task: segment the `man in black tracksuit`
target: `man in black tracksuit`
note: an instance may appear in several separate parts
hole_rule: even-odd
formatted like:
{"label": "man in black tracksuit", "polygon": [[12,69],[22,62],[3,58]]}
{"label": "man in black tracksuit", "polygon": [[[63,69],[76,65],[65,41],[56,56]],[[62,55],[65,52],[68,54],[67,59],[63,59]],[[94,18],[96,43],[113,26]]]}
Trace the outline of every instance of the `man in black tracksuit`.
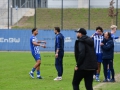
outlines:
{"label": "man in black tracksuit", "polygon": [[82,79],[84,78],[85,84],[86,89],[89,90],[93,90],[92,84],[93,80],[93,74],[96,69],[97,71],[97,60],[94,48],[94,42],[90,37],[86,36],[87,33],[85,29],[83,28],[81,28],[76,31],[77,32],[77,36],[78,40],[75,41],[75,56],[76,64],[74,74],[72,83],[73,85],[73,90],[80,90],[79,87],[79,85]]}
{"label": "man in black tracksuit", "polygon": [[110,69],[112,76],[112,80],[111,78],[110,82],[115,82],[114,73],[113,63],[114,53],[114,44],[112,36],[111,38],[111,33],[110,32],[106,32],[104,35],[104,38],[102,43],[101,44],[101,48],[103,52],[103,57],[102,55],[103,62],[104,74],[105,80],[102,82],[108,82],[107,77],[107,65],[109,65],[109,69]]}
{"label": "man in black tracksuit", "polygon": [[54,31],[56,35],[55,40],[55,66],[58,73],[58,76],[53,80],[57,81],[62,80],[63,70],[63,64],[64,50],[64,36],[63,36],[61,32],[60,34],[60,28],[58,27],[54,27]]}

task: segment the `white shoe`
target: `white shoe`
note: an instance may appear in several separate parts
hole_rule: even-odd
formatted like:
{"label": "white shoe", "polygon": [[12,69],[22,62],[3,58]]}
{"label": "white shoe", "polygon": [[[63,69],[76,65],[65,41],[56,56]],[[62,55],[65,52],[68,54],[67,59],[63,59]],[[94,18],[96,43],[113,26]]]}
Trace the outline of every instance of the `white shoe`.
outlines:
{"label": "white shoe", "polygon": [[93,75],[93,79],[96,79],[96,77],[97,76]]}
{"label": "white shoe", "polygon": [[57,77],[53,80],[55,81],[59,81],[62,80],[62,77]]}

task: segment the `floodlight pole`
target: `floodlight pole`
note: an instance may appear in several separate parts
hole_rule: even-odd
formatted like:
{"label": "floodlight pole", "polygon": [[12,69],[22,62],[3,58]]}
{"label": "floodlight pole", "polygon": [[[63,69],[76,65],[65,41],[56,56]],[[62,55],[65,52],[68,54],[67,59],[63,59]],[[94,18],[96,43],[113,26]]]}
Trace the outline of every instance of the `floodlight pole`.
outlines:
{"label": "floodlight pole", "polygon": [[90,0],[89,1],[89,5],[88,16],[88,30],[90,30]]}
{"label": "floodlight pole", "polygon": [[9,0],[8,1],[8,30],[9,28]]}
{"label": "floodlight pole", "polygon": [[36,0],[34,0],[34,7],[35,11],[34,20],[34,28],[36,28]]}
{"label": "floodlight pole", "polygon": [[12,8],[12,4],[11,7],[11,27],[12,25],[12,11],[13,13]]}
{"label": "floodlight pole", "polygon": [[61,8],[61,31],[63,28],[63,0],[61,0],[61,5],[62,3]]}
{"label": "floodlight pole", "polygon": [[118,26],[118,0],[116,0],[116,26]]}

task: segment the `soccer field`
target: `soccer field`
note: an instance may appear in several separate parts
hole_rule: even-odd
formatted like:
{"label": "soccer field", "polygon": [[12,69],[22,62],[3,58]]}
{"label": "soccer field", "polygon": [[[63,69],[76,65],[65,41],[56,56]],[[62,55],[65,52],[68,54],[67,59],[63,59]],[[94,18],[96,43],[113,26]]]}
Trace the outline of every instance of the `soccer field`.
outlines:
{"label": "soccer field", "polygon": [[[35,78],[34,79],[30,78],[29,74],[28,74],[35,63],[35,62],[30,52],[0,52],[0,90],[72,90],[72,81],[74,70],[75,63],[74,54],[72,53],[65,53],[64,58],[64,63],[63,61],[64,66],[64,70],[63,79],[62,81],[53,81],[53,80],[57,75],[57,73],[54,64],[54,53],[46,53],[48,52],[41,53],[42,60],[41,69],[41,76],[45,79],[40,80]],[[120,90],[120,81],[119,83],[118,81],[113,84],[114,83],[108,83],[107,85],[103,85],[103,86],[96,89],[94,90]],[[120,54],[118,53],[115,54],[114,65],[116,74],[120,73]],[[84,82],[82,80],[81,87],[80,85],[81,90],[86,90],[84,86]],[[101,69],[101,74],[100,79],[103,80],[103,72]],[[101,82],[95,82],[95,80],[93,84],[94,86],[96,85],[100,83]],[[34,75],[35,77],[36,75],[36,71]]]}

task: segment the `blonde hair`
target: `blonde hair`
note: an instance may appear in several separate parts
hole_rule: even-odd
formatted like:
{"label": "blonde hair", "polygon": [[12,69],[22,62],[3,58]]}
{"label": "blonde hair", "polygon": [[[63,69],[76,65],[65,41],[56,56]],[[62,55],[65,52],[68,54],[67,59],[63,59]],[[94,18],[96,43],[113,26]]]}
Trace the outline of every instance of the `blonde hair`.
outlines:
{"label": "blonde hair", "polygon": [[110,25],[112,26],[109,28],[113,29],[118,27],[115,25]]}

